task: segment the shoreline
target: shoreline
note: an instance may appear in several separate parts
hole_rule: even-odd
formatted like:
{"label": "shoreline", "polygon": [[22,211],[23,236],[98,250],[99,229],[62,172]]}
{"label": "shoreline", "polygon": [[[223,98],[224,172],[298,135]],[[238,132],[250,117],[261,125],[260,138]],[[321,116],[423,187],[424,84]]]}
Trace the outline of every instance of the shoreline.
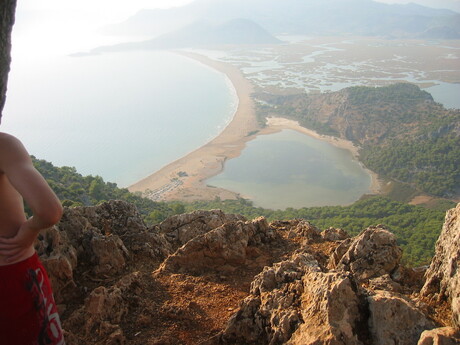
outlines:
{"label": "shoreline", "polygon": [[271,117],[267,119],[267,127],[261,130],[258,134],[264,135],[271,134],[282,131],[284,129],[290,129],[328,143],[338,148],[344,149],[350,152],[354,160],[358,162],[365,171],[369,174],[371,178],[370,193],[375,194],[381,194],[383,189],[382,182],[379,177],[378,174],[366,168],[359,159],[359,147],[355,146],[351,141],[331,136],[320,134],[315,131],[302,126],[297,121],[279,117]]}
{"label": "shoreline", "polygon": [[291,129],[329,143],[337,147],[348,150],[371,177],[370,193],[379,195],[382,191],[382,184],[377,174],[364,167],[358,158],[358,148],[350,141],[330,136],[322,135],[310,129],[300,126],[297,121],[275,117],[267,118],[267,127],[261,128],[257,122],[253,100],[251,96],[253,89],[252,83],[246,79],[238,68],[229,64],[211,59],[205,56],[189,52],[176,52],[176,53],[197,61],[226,75],[235,89],[238,100],[238,105],[234,116],[221,133],[207,143],[128,187],[129,192],[142,192],[147,197],[156,201],[171,201],[175,200],[186,201],[222,199],[238,199],[241,194],[220,188],[207,186],[205,181],[223,171],[225,161],[239,156],[245,147],[247,142],[254,139],[257,135],[265,135],[275,133],[285,129]]}
{"label": "shoreline", "polygon": [[217,197],[224,199],[237,199],[239,194],[227,190],[205,186],[205,180],[221,172],[226,160],[239,156],[244,148],[247,142],[255,137],[250,134],[260,129],[255,116],[254,103],[251,97],[253,86],[250,81],[245,78],[239,69],[229,64],[213,60],[202,55],[188,52],[175,52],[181,55],[197,61],[226,75],[235,89],[238,100],[238,106],[232,119],[218,136],[207,143],[164,167],[152,174],[128,187],[129,191],[133,192],[140,191],[153,200],[180,200],[184,201],[203,200],[211,200]]}

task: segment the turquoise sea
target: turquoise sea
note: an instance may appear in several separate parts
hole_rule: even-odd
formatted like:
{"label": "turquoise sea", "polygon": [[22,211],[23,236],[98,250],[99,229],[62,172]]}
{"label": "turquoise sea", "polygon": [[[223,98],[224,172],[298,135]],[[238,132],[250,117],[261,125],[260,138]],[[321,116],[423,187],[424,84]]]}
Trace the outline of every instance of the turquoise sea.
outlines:
{"label": "turquoise sea", "polygon": [[6,106],[3,113],[1,130],[14,134],[23,140],[30,153],[41,159],[45,159],[58,166],[74,166],[83,175],[100,175],[107,181],[116,182],[120,186],[127,186],[149,175],[164,166],[201,146],[220,133],[231,119],[237,107],[238,101],[234,87],[225,75],[195,61],[180,55],[166,52],[147,52],[143,51],[80,57],[62,57],[44,60],[23,59],[14,61],[10,75]]}
{"label": "turquoise sea", "polygon": [[[13,59],[5,110],[0,130],[11,133],[22,139],[30,153],[41,159],[45,159],[58,166],[74,166],[82,175],[100,175],[107,181],[126,187],[201,146],[219,134],[232,118],[238,104],[235,90],[225,75],[189,58],[169,52],[151,52],[141,51],[81,57],[62,56],[51,59]],[[370,176],[352,157],[349,152],[293,131],[286,130],[280,133],[258,137],[250,142],[239,158],[227,161],[224,172],[208,180],[208,184],[225,188],[235,191],[254,201],[255,205],[270,208],[277,208],[348,204],[357,200],[361,195],[369,192]],[[456,90],[449,93],[441,90],[443,95],[456,95]]]}

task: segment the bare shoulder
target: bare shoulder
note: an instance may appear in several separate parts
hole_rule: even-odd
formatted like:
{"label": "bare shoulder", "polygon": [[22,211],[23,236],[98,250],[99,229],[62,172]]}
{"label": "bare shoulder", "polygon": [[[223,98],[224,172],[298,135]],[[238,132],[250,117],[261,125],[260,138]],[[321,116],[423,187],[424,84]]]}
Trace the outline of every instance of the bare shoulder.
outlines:
{"label": "bare shoulder", "polygon": [[20,140],[12,135],[2,132],[0,132],[0,148],[1,150],[4,146],[5,148],[8,146],[22,146],[22,144]]}
{"label": "bare shoulder", "polygon": [[0,173],[5,169],[5,165],[8,165],[15,162],[23,161],[24,159],[28,160],[29,158],[27,151],[20,140],[12,135],[0,131]]}

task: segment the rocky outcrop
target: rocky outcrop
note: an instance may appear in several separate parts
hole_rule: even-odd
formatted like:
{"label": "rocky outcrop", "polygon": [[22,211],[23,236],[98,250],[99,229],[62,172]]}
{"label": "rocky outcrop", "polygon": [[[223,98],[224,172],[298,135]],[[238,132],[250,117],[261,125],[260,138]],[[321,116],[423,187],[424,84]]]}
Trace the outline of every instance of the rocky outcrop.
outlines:
{"label": "rocky outcrop", "polygon": [[209,211],[195,211],[191,213],[171,216],[156,227],[160,233],[164,234],[166,239],[170,242],[175,250],[197,236],[202,235],[227,223],[246,220],[243,216],[226,214],[220,210],[213,210]]}
{"label": "rocky outcrop", "polygon": [[247,222],[240,221],[227,223],[215,229],[193,238],[166,259],[160,267],[159,272],[175,272],[179,273],[190,272],[188,273],[198,274],[212,270],[221,272],[234,271],[239,266],[245,264],[248,253],[248,247],[265,244],[274,236],[270,230],[268,224],[264,218],[260,218],[253,221]]}
{"label": "rocky outcrop", "polygon": [[435,253],[430,266],[425,275],[426,281],[421,291],[421,295],[438,302],[447,300],[451,306],[452,312],[452,323],[455,328],[460,329],[460,228],[460,203],[456,208],[452,209],[447,212],[444,224],[439,238],[436,244]]}
{"label": "rocky outcrop", "polygon": [[460,344],[460,331],[455,329],[451,327],[443,327],[437,328],[432,330],[424,331],[421,336],[417,344],[418,345],[456,345]]}
{"label": "rocky outcrop", "polygon": [[[398,268],[401,252],[393,235],[382,226],[368,228],[354,238],[345,240],[339,244],[331,258],[329,270],[324,269],[305,247],[288,260],[266,267],[263,272],[256,276],[251,286],[251,294],[243,301],[238,312],[233,315],[221,336],[221,344],[403,344],[415,344],[423,331],[434,328],[434,323],[418,309],[413,302],[397,293],[403,290],[401,284],[393,279],[390,274]],[[318,243],[328,238],[332,241],[339,241],[336,235],[330,236],[319,236],[319,232],[300,222],[290,233],[303,234],[306,238],[305,243]],[[330,229],[327,233],[341,236],[342,231]]]}
{"label": "rocky outcrop", "polygon": [[435,328],[435,324],[426,317],[409,299],[384,291],[377,291],[367,298],[369,305],[369,328],[371,335],[372,344],[379,345],[406,344],[416,344],[419,339],[422,332],[428,330]]}
{"label": "rocky outcrop", "polygon": [[68,344],[208,344],[272,344],[340,344],[399,345],[458,344],[458,326],[451,327],[435,314],[447,308],[457,318],[455,308],[458,295],[458,277],[456,268],[458,263],[459,206],[448,213],[432,264],[426,274],[427,280],[420,294],[420,272],[403,266],[400,262],[401,252],[393,235],[383,226],[369,227],[353,238],[348,238],[345,230],[332,228],[321,231],[305,220],[278,221],[270,224],[263,218],[247,221],[239,216],[227,215],[220,211],[201,211],[172,217],[150,229],[146,227],[136,209],[130,203],[111,201],[98,206],[66,209],[60,223],[40,236],[36,247],[49,273],[65,330]]}
{"label": "rocky outcrop", "polygon": [[344,241],[336,250],[331,258],[329,266],[337,269],[351,272],[360,281],[392,273],[398,266],[402,255],[402,251],[397,244],[395,236],[381,225],[374,227],[370,227],[353,239]]}
{"label": "rocky outcrop", "polygon": [[117,201],[111,201],[98,206],[89,207],[66,208],[63,216],[59,225],[48,230],[40,238],[36,248],[50,276],[52,283],[55,297],[57,304],[63,304],[74,299],[82,294],[81,287],[77,286],[76,275],[84,275],[85,279],[102,280],[117,276],[123,273],[136,254],[157,261],[161,260],[172,251],[170,244],[158,233],[148,230],[134,206],[125,202]]}

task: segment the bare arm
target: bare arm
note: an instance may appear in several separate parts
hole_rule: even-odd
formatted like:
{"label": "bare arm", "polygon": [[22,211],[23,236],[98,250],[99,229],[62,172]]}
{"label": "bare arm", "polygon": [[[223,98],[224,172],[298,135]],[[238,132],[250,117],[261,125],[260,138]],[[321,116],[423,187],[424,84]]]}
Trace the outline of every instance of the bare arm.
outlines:
{"label": "bare arm", "polygon": [[34,167],[27,151],[19,140],[11,136],[0,133],[0,171],[6,175],[10,183],[24,199],[33,212],[33,216],[23,223],[15,237],[6,239],[0,237],[0,253],[8,257],[8,261],[13,261],[29,250],[38,234],[42,230],[48,228],[58,222],[62,214],[62,207],[59,200],[49,186],[46,181]]}

